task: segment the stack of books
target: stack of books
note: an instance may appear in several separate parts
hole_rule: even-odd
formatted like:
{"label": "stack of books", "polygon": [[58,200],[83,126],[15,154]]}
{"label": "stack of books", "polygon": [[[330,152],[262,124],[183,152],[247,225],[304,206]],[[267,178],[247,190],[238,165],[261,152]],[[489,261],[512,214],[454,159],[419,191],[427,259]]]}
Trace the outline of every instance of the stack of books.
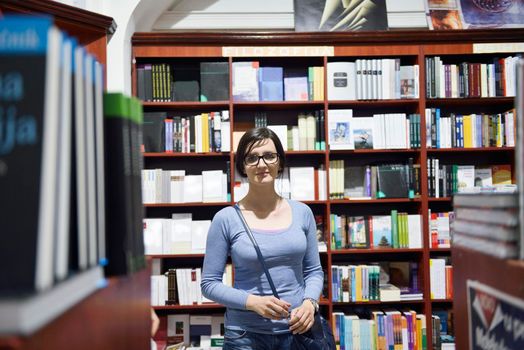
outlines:
{"label": "stack of books", "polygon": [[486,193],[470,194],[462,193],[454,196],[453,202],[455,214],[455,219],[452,225],[453,239],[453,244],[480,251],[501,258],[517,258],[519,253],[518,240],[519,242],[518,215],[518,193]]}

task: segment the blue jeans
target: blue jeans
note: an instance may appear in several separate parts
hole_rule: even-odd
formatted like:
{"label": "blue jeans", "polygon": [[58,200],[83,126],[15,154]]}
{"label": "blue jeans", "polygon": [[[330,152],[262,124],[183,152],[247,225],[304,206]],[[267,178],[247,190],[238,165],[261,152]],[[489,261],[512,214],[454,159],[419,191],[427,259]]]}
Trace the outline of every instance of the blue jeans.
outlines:
{"label": "blue jeans", "polygon": [[242,330],[227,329],[226,327],[224,337],[224,343],[223,350],[289,350],[293,337],[292,333],[274,334],[268,334],[258,333]]}

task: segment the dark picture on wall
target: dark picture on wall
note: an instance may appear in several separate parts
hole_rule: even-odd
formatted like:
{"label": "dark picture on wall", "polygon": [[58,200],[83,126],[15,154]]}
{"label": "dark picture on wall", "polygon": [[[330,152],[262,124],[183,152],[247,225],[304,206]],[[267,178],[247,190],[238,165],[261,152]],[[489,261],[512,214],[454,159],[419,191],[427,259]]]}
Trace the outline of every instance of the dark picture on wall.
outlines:
{"label": "dark picture on wall", "polygon": [[384,0],[294,0],[295,26],[295,31],[365,31],[388,30],[386,5]]}

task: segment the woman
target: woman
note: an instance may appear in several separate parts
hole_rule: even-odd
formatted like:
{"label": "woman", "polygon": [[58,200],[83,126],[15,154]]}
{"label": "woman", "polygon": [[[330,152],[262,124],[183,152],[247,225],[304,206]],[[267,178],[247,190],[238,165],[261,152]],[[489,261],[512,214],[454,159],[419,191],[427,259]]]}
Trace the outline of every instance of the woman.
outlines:
{"label": "woman", "polygon": [[[248,194],[237,204],[260,247],[261,251],[281,299],[274,297],[255,250],[234,207],[223,208],[215,216],[209,229],[201,286],[203,295],[227,307],[225,319],[225,338],[224,349],[289,349],[293,334],[306,332],[312,326],[323,284],[323,273],[320,263],[316,235],[316,225],[311,209],[302,203],[282,198],[275,191],[275,180],[285,167],[285,154],[277,135],[269,128],[255,128],[246,132],[239,142],[236,157],[236,171],[250,182]],[[221,282],[228,254],[233,261],[235,282],[233,287],[228,287]]]}

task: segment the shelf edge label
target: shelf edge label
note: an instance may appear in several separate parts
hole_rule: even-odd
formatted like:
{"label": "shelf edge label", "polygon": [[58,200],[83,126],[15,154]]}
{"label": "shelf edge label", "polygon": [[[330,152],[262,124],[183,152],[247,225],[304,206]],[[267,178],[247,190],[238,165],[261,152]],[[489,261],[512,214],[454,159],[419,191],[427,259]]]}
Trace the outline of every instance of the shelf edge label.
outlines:
{"label": "shelf edge label", "polygon": [[473,44],[473,53],[477,54],[482,53],[508,52],[513,53],[524,52],[524,43],[480,43],[478,44]]}
{"label": "shelf edge label", "polygon": [[225,57],[292,57],[294,56],[299,57],[324,56],[334,56],[334,46],[224,46],[222,49],[222,56]]}

